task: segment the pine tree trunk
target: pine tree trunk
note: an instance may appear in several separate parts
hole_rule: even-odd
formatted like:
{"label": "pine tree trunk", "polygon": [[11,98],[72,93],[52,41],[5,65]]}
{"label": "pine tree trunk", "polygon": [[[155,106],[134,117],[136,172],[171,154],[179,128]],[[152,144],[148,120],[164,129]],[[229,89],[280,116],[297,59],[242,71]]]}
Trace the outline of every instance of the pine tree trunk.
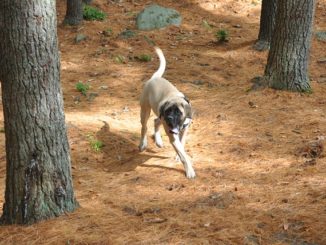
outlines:
{"label": "pine tree trunk", "polygon": [[288,90],[301,92],[310,91],[310,85],[307,72],[313,21],[315,6],[315,0],[278,0],[278,12],[276,18],[275,30],[273,33],[272,41],[265,72],[265,78],[268,82],[269,86],[276,89]]}
{"label": "pine tree trunk", "polygon": [[260,28],[257,42],[255,43],[254,48],[257,50],[262,51],[270,48],[270,44],[275,24],[275,19],[277,7],[277,0],[263,0],[262,3],[260,21]]}
{"label": "pine tree trunk", "polygon": [[69,25],[78,25],[82,22],[83,18],[83,7],[82,0],[67,0],[67,9],[65,18],[63,23]]}
{"label": "pine tree trunk", "polygon": [[55,1],[36,0],[32,1],[10,0],[1,0],[0,5],[0,77],[1,83],[5,125],[6,157],[7,161],[6,170],[6,179],[5,202],[1,222],[5,224],[29,224],[65,213],[73,211],[78,205],[74,196],[72,182],[69,149],[63,107],[62,92],[60,86],[60,70],[57,39]]}

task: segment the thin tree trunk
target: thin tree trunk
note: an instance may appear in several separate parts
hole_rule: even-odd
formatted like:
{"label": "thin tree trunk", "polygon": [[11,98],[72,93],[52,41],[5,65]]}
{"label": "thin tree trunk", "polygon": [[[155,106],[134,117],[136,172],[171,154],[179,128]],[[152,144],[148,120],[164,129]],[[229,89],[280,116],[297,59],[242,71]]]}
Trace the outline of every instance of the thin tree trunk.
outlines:
{"label": "thin tree trunk", "polygon": [[275,28],[272,39],[271,46],[265,71],[265,78],[268,82],[269,86],[276,89],[280,89],[303,92],[306,91],[310,91],[310,85],[307,72],[310,47],[313,21],[315,6],[315,0],[278,0],[278,10]]}
{"label": "thin tree trunk", "polygon": [[67,0],[67,9],[65,18],[63,23],[69,25],[78,25],[82,22],[83,18],[83,7],[82,0]]}
{"label": "thin tree trunk", "polygon": [[7,224],[30,224],[40,220],[47,219],[74,210],[78,205],[74,196],[71,173],[69,149],[64,116],[62,93],[60,86],[60,70],[57,39],[55,1],[36,0],[32,1],[10,0],[1,0],[0,5],[0,79],[2,83],[2,94],[4,113],[7,163],[6,170],[6,179],[5,202],[1,222]]}
{"label": "thin tree trunk", "polygon": [[260,21],[260,28],[259,32],[258,39],[254,46],[255,49],[261,51],[266,50],[270,48],[270,44],[275,24],[275,19],[277,7],[277,0],[263,0],[262,3]]}

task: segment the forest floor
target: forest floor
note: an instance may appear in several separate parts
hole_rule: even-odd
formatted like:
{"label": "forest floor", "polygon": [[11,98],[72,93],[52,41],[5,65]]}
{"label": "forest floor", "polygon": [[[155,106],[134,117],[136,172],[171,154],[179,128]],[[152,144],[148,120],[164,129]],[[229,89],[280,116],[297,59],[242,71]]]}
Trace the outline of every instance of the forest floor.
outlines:
{"label": "forest floor", "polygon": [[[257,52],[252,47],[258,35],[261,0],[219,0],[155,1],[159,4],[177,9],[183,16],[182,26],[147,32],[135,30],[135,14],[153,1],[117,1],[95,0],[93,4],[108,13],[108,20],[85,22],[80,27],[68,27],[61,24],[65,14],[65,1],[57,1],[58,10],[58,28],[61,56],[61,79],[64,96],[66,119],[71,149],[73,177],[75,193],[80,206],[75,212],[30,226],[0,226],[0,244],[253,244],[320,244],[326,244],[326,159],[323,150],[326,134],[326,54],[325,43],[313,37],[309,71],[313,93],[305,94],[280,91],[269,89],[250,91],[252,78],[263,74],[268,52]],[[182,165],[174,160],[175,154],[165,135],[163,137],[165,145],[162,149],[156,147],[153,140],[149,138],[149,149],[139,154],[138,147],[140,135],[139,98],[143,84],[158,67],[158,60],[148,40],[154,41],[163,51],[167,60],[166,77],[190,98],[195,114],[185,149],[193,160],[197,178],[189,181],[185,176]],[[4,133],[0,137],[0,207],[4,203],[5,171]],[[317,7],[314,31],[326,30],[326,0],[320,0]],[[227,29],[230,36],[229,42],[217,44],[215,34],[218,29]],[[87,82],[91,85],[86,97],[75,89],[78,81]],[[127,29],[135,31],[137,35],[126,40],[117,35]],[[150,62],[141,62],[135,57],[150,53],[154,59]],[[102,141],[104,145],[98,152],[91,147],[95,141]],[[87,40],[75,43],[76,34],[87,35]],[[154,115],[152,115],[149,127],[152,133]]]}

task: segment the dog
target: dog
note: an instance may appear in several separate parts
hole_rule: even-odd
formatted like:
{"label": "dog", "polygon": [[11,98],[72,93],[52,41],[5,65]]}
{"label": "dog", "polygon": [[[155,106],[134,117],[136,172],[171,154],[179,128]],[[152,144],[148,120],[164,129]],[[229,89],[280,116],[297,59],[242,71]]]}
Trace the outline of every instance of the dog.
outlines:
{"label": "dog", "polygon": [[155,142],[158,147],[163,147],[163,143],[159,129],[162,124],[168,137],[170,142],[175,150],[179,159],[180,159],[184,166],[186,174],[186,177],[190,179],[195,178],[196,175],[189,157],[186,153],[184,148],[187,132],[192,120],[192,109],[189,100],[173,85],[169,81],[162,77],[166,68],[166,61],[163,53],[161,49],[157,47],[155,47],[156,54],[158,55],[160,62],[159,68],[145,84],[140,99],[140,104],[141,110],[140,114],[141,120],[141,137],[139,147],[139,151],[144,151],[147,147],[147,124],[151,111],[153,111],[157,117],[154,121],[154,136]]}

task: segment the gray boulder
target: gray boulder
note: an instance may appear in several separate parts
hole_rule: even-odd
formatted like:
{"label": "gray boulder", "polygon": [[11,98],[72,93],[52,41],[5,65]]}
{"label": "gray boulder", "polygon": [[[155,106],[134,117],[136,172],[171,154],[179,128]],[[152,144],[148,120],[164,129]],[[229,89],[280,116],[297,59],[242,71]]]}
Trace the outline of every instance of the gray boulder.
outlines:
{"label": "gray boulder", "polygon": [[159,29],[170,25],[174,25],[178,26],[181,24],[182,18],[178,11],[175,10],[170,8],[165,8],[158,5],[151,5],[140,12],[137,17],[136,22],[137,28],[140,30],[148,30]]}

